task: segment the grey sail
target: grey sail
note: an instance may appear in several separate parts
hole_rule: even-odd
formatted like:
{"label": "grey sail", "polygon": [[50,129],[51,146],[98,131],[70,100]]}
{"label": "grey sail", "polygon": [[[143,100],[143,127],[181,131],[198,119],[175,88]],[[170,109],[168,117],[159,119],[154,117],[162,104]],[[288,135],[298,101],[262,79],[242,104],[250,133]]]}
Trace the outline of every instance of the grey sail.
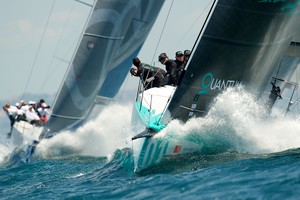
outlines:
{"label": "grey sail", "polygon": [[[127,75],[130,65],[124,66],[120,66],[127,58],[137,52],[145,37],[138,38],[137,45],[129,51],[125,53],[125,48],[122,48],[124,44],[131,45],[128,42],[134,29],[136,14],[141,12],[141,5],[147,5],[145,3],[141,4],[139,0],[97,0],[94,4],[90,18],[87,24],[80,42],[75,53],[64,81],[54,103],[51,116],[47,124],[44,129],[51,133],[59,131],[66,128],[70,128],[75,126],[87,117],[93,107],[95,98],[103,85],[106,76],[118,66],[125,69],[115,73],[119,75],[122,73],[121,81],[116,81],[117,85],[111,84],[106,89],[110,87],[113,91],[117,91],[125,77],[125,71]],[[153,13],[149,18],[149,25],[144,33],[147,34],[162,4],[162,1],[158,1],[157,6],[149,7],[155,9]],[[104,96],[114,96],[113,92],[104,94]],[[155,1],[150,1],[152,6]],[[111,76],[110,79],[118,78]],[[49,136],[47,132],[45,137]],[[151,10],[146,11],[151,13]],[[133,39],[131,42],[135,42]]]}
{"label": "grey sail", "polygon": [[270,84],[270,79],[279,66],[280,62],[296,35],[299,22],[299,1],[295,0],[291,1],[247,0],[240,1],[234,0],[220,0],[215,2],[209,18],[200,34],[197,42],[195,46],[192,50],[192,54],[187,66],[187,70],[181,84],[177,89],[169,104],[168,109],[171,113],[171,117],[185,121],[194,116],[202,116],[206,114],[215,96],[224,90],[228,87],[237,85],[241,83],[250,87],[254,87],[260,97],[264,91]]}
{"label": "grey sail", "polygon": [[98,96],[101,97],[113,98],[118,92],[122,84],[128,73],[129,68],[132,64],[132,58],[136,56],[138,53],[153,25],[162,6],[164,2],[163,0],[150,1],[148,0],[140,0],[137,9],[126,34],[117,52],[116,51],[115,59],[112,64],[109,72],[106,77],[104,82],[99,92]]}

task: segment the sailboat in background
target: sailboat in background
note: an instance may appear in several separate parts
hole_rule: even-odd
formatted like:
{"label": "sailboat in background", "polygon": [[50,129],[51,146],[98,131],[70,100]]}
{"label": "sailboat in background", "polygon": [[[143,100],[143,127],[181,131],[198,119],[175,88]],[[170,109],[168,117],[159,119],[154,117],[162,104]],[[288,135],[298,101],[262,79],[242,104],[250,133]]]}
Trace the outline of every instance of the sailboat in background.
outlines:
{"label": "sailboat in background", "polygon": [[100,0],[95,2],[89,21],[83,34],[82,38],[60,91],[55,101],[50,119],[45,128],[48,132],[43,137],[49,137],[55,133],[65,128],[69,129],[81,123],[87,117],[94,105],[95,100],[97,95],[97,102],[101,104],[101,99],[109,98],[112,99],[117,93],[129,71],[132,57],[138,53],[158,14],[164,1],[147,1],[143,0],[139,1],[136,0],[124,1],[119,0],[105,1]]}
{"label": "sailboat in background", "polygon": [[176,137],[171,133],[165,133],[164,137],[156,137],[157,133],[165,129],[170,121],[176,119],[186,123],[190,118],[206,116],[216,96],[227,89],[241,84],[250,89],[256,91],[257,97],[262,97],[270,84],[271,78],[295,37],[299,34],[298,27],[300,5],[298,0],[285,1],[246,0],[242,1],[215,0],[193,48],[191,56],[186,66],[186,72],[180,85],[176,87],[168,85],[158,88],[145,89],[140,87],[133,110],[131,128],[135,171],[140,172],[157,166],[164,161],[199,152],[206,148],[204,143],[188,136]]}
{"label": "sailboat in background", "polygon": [[289,48],[282,60],[280,64],[276,73],[272,78],[272,82],[279,86],[280,86],[283,100],[276,101],[274,105],[276,109],[272,109],[271,115],[276,117],[279,116],[283,116],[287,117],[288,115],[293,114],[299,113],[299,108],[298,110],[300,100],[299,96],[300,92],[299,87],[300,79],[299,81],[300,59],[300,43],[296,41],[300,41],[300,38],[297,39],[291,43]]}
{"label": "sailboat in background", "polygon": [[[70,63],[69,68],[55,100],[50,118],[44,127],[40,128],[34,127],[25,122],[16,123],[12,136],[14,141],[14,137],[20,139],[15,143],[20,144],[24,143],[24,135],[34,135],[31,140],[36,140],[30,148],[34,147],[40,139],[52,137],[60,131],[74,129],[83,123],[93,108],[95,104],[102,104],[108,101],[112,101],[118,92],[131,66],[131,59],[138,54],[163,4],[164,0],[112,0],[108,1],[98,0],[92,5],[84,4],[84,6],[92,6],[90,15],[77,47],[76,51]],[[32,150],[27,150],[26,157],[30,157]],[[33,143],[29,139],[25,143]]]}

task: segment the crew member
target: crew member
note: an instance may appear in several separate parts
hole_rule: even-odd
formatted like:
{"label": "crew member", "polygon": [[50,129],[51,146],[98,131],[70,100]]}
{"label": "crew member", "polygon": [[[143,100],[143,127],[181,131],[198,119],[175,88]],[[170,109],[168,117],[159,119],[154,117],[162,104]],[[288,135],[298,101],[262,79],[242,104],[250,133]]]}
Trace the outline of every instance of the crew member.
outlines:
{"label": "crew member", "polygon": [[185,50],[184,53],[184,65],[186,65],[189,59],[191,54],[190,50]]}
{"label": "crew member", "polygon": [[11,125],[10,131],[7,135],[7,137],[9,137],[10,139],[13,128],[13,126],[16,120],[17,114],[17,108],[13,106],[11,106],[8,102],[7,105],[6,103],[4,107],[3,105],[3,109],[4,111],[7,115],[10,121],[10,127]]}
{"label": "crew member", "polygon": [[268,103],[269,109],[271,109],[275,103],[275,102],[279,96],[279,99],[282,99],[282,97],[280,93],[281,91],[280,87],[275,85],[275,83],[271,82],[272,86],[271,92],[268,99]]}
{"label": "crew member", "polygon": [[130,71],[131,75],[138,77],[140,77],[143,82],[145,90],[146,89],[148,89],[152,87],[159,87],[165,85],[167,82],[165,76],[166,78],[166,73],[164,70],[157,67],[150,66],[149,64],[142,63],[137,56],[136,58],[133,58],[133,65],[136,67],[131,68]]}
{"label": "crew member", "polygon": [[34,106],[29,106],[29,109],[25,112],[27,121],[31,124],[34,125],[42,125],[40,119],[40,118],[35,111],[33,107]]}
{"label": "crew member", "polygon": [[183,68],[185,68],[184,55],[182,52],[183,51],[177,51],[175,54],[175,62],[177,66],[176,65],[177,73],[176,79],[175,81],[175,85],[180,85],[182,79],[185,73],[185,69]]}
{"label": "crew member", "polygon": [[166,73],[167,71],[168,83],[166,84],[171,85],[175,85],[177,77],[177,65],[174,60],[170,59],[169,58],[166,53],[161,53],[158,58],[159,62],[164,65],[165,65]]}
{"label": "crew member", "polygon": [[44,122],[46,122],[48,120],[47,116],[49,115],[49,112],[47,108],[50,107],[45,104],[47,103],[42,103],[40,108],[38,108],[38,111],[40,119]]}

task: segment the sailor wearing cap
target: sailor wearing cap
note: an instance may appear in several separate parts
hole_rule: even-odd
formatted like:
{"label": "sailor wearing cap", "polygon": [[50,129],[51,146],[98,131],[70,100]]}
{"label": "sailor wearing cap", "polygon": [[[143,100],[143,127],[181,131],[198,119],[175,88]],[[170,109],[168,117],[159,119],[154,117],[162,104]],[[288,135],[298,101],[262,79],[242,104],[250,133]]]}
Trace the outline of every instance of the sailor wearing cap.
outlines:
{"label": "sailor wearing cap", "polygon": [[185,66],[191,54],[190,50],[185,50],[184,53],[184,64]]}
{"label": "sailor wearing cap", "polygon": [[20,102],[20,106],[21,108],[20,109],[24,111],[25,114],[28,109],[29,109],[29,105],[27,105],[25,100],[21,100]]}
{"label": "sailor wearing cap", "polygon": [[46,104],[47,103],[42,103],[40,108],[38,108],[38,112],[40,117],[42,121],[46,122],[48,119],[49,112],[47,108],[49,108],[51,107]]}
{"label": "sailor wearing cap", "polygon": [[175,62],[177,66],[176,65],[177,71],[177,76],[175,81],[175,85],[180,85],[181,81],[182,78],[185,72],[184,67],[185,69],[184,60],[184,55],[182,51],[177,51],[175,54]]}
{"label": "sailor wearing cap", "polygon": [[167,73],[168,79],[168,85],[175,85],[175,81],[177,76],[177,65],[173,59],[169,59],[169,58],[166,53],[161,53],[158,58],[159,62],[164,65]]}
{"label": "sailor wearing cap", "polygon": [[[46,103],[44,99],[40,99],[38,103],[37,103],[35,108],[36,108],[37,111],[40,107],[43,107],[41,105],[44,103]],[[48,104],[47,106],[48,110],[50,107]]]}
{"label": "sailor wearing cap", "polygon": [[34,109],[32,105],[31,105],[27,108],[29,109],[25,112],[27,121],[31,124],[35,125],[39,125],[40,118]]}
{"label": "sailor wearing cap", "polygon": [[142,80],[145,89],[148,89],[152,87],[159,87],[165,85],[167,82],[165,78],[166,74],[165,70],[161,69],[157,67],[152,66],[148,65],[150,64],[142,63],[138,57],[134,57],[136,58],[133,58],[132,62],[135,67],[131,68],[130,71],[131,75],[138,77]]}
{"label": "sailor wearing cap", "polygon": [[24,121],[27,121],[26,118],[25,112],[21,109],[21,104],[17,102],[15,105],[16,105],[17,110],[17,114],[16,121],[22,121],[20,120]]}
{"label": "sailor wearing cap", "polygon": [[8,103],[6,103],[3,107],[4,112],[6,113],[10,121],[10,127],[11,125],[10,131],[11,132],[7,133],[7,137],[10,137],[13,129],[13,126],[16,120],[17,114],[17,108],[13,106],[12,106]]}

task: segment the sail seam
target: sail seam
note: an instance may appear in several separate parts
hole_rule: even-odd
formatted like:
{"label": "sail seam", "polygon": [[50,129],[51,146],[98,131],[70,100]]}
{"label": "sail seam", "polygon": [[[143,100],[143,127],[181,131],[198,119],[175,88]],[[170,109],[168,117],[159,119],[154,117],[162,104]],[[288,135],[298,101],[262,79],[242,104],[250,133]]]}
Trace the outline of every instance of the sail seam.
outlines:
{"label": "sail seam", "polygon": [[280,15],[285,15],[285,13],[281,12],[275,12],[273,13],[269,12],[257,11],[249,9],[243,8],[239,8],[231,6],[223,5],[221,3],[217,6],[224,9],[225,8],[229,9],[233,9],[246,12],[253,13],[268,15],[275,15],[273,14]]}
{"label": "sail seam", "polygon": [[123,37],[113,37],[101,35],[89,33],[86,33],[83,35],[87,36],[96,37],[97,38],[101,38],[115,40],[123,40],[124,39],[124,35]]}
{"label": "sail seam", "polygon": [[203,35],[202,38],[206,38],[208,39],[221,41],[226,43],[235,44],[243,45],[248,46],[265,46],[277,44],[283,43],[285,41],[289,39],[289,37],[286,39],[278,40],[275,42],[271,42],[257,43],[247,42],[236,40],[227,39],[219,37],[206,35]]}
{"label": "sail seam", "polygon": [[73,117],[61,115],[52,114],[51,117],[55,117],[67,119],[73,119],[77,120],[80,119],[84,119],[84,117]]}

